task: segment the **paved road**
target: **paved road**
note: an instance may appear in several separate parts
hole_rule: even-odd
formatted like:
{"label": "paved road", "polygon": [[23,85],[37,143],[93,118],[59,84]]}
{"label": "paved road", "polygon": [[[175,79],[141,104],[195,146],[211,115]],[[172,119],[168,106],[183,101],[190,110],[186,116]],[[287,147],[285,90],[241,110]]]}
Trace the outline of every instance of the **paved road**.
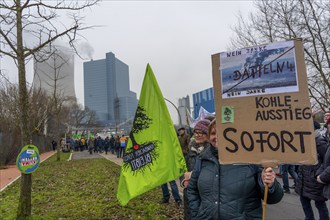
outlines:
{"label": "paved road", "polygon": [[[284,194],[284,196],[281,202],[277,204],[272,205],[268,205],[266,214],[267,216],[267,220],[295,220],[299,219],[302,220],[304,219],[304,215],[299,198],[299,195],[294,192],[295,191],[291,189],[291,194]],[[314,202],[312,202],[313,209],[314,211],[315,219],[319,219],[318,212],[316,208]],[[327,204],[329,211],[330,209],[330,203],[328,200]],[[293,180],[290,179],[290,185],[293,185]],[[282,183],[282,179],[278,178],[278,182]]]}
{"label": "paved road", "polygon": [[[291,194],[284,194],[284,196],[281,202],[277,204],[271,205],[267,205],[266,218],[268,220],[302,220],[304,219],[304,215],[303,210],[300,203],[299,197],[291,188]],[[96,156],[101,156],[119,165],[123,162],[121,158],[117,158],[115,155],[102,153]],[[86,153],[80,153],[79,151],[79,157],[84,158],[95,158],[96,154],[90,155],[89,155],[86,150]],[[315,207],[314,203],[313,202],[313,207],[316,219],[320,219],[318,217],[318,213]],[[291,185],[293,185],[293,180],[289,178],[290,184]],[[330,203],[329,201],[327,202],[328,208],[330,211]],[[282,183],[282,179],[281,178],[277,178],[277,180],[281,183]],[[78,154],[73,158],[77,158]],[[75,152],[74,155],[76,154]]]}
{"label": "paved road", "polygon": [[[267,220],[300,220],[304,220],[304,214],[300,201],[299,196],[293,189],[289,189],[291,190],[291,194],[284,194],[284,196],[280,203],[272,205],[267,205],[267,210],[266,214],[267,216]],[[312,206],[314,211],[315,219],[319,219],[318,212],[315,206],[314,202],[312,202]],[[289,178],[289,184],[290,186],[294,184],[293,179]],[[277,179],[282,185],[282,178],[277,178]],[[330,203],[328,200],[327,204],[329,211],[330,209]],[[280,171],[277,169],[275,169],[276,173]]]}
{"label": "paved road", "polygon": [[72,160],[85,159],[90,159],[101,158],[103,157],[98,154],[99,153],[94,153],[90,154],[86,149],[85,151],[81,151],[73,152],[72,156]]}

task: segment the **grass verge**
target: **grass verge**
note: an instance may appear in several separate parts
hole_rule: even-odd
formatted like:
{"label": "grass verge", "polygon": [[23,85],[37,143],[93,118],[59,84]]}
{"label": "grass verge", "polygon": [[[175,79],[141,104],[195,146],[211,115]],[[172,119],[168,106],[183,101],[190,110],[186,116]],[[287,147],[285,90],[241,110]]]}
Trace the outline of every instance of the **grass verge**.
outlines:
{"label": "grass verge", "polygon": [[[41,164],[41,165],[32,175],[32,217],[28,219],[183,219],[183,208],[175,205],[172,200],[170,204],[164,205],[158,204],[162,197],[162,193],[160,188],[155,189],[136,198],[130,201],[128,205],[124,207],[120,206],[116,198],[117,187],[119,180],[120,170],[119,166],[103,158],[99,159],[87,159],[67,161],[69,154],[61,154],[61,161],[56,161],[56,154]],[[20,182],[19,180],[0,193],[0,219],[15,219],[19,196]]]}

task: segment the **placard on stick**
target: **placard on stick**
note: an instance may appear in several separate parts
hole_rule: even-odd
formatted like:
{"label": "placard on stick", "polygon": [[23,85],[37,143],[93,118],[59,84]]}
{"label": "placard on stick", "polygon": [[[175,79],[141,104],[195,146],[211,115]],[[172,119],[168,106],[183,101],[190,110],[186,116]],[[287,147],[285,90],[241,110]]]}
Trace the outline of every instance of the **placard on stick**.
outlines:
{"label": "placard on stick", "polygon": [[302,40],[291,40],[287,41],[246,48],[212,55],[212,66],[217,122],[217,136],[219,151],[219,160],[221,164],[247,163],[258,164],[266,164],[274,166],[282,163],[297,164],[315,164],[317,160],[312,115],[308,94],[306,69],[304,59]]}

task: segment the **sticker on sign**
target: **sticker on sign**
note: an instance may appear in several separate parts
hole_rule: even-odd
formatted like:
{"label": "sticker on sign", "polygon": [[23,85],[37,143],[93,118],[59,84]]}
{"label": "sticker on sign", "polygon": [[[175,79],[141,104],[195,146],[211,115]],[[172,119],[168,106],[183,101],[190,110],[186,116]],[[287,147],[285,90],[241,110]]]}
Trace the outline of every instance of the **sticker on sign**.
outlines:
{"label": "sticker on sign", "polygon": [[26,153],[29,154],[34,154],[36,152],[33,150],[27,150]]}

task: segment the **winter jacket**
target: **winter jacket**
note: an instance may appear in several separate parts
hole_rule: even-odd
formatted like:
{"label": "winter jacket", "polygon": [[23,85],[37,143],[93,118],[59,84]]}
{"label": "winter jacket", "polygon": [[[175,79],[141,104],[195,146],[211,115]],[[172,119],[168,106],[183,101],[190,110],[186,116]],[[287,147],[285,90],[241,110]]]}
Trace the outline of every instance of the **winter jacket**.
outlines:
{"label": "winter jacket", "polygon": [[88,147],[89,149],[93,149],[94,147],[94,141],[91,139],[89,139],[88,142]]}
{"label": "winter jacket", "polygon": [[[323,168],[322,164],[323,164],[327,148],[327,143],[325,139],[320,135],[318,135],[315,140],[316,140],[316,144],[318,159],[318,163],[315,165],[303,165],[299,166],[298,173],[298,179],[296,183],[295,191],[300,195],[316,201],[324,201],[327,199],[323,196],[323,192],[324,184],[318,183],[316,179],[318,174],[322,172]],[[314,133],[317,134],[317,132]]]}
{"label": "winter jacket", "polygon": [[330,144],[328,141],[327,143],[327,152],[326,152],[323,165],[324,169],[322,173],[320,175],[320,180],[324,183],[326,184],[323,189],[323,195],[328,199],[330,199]]}
{"label": "winter jacket", "polygon": [[[262,210],[261,201],[264,195],[264,188],[260,179],[260,170],[258,166],[254,165],[220,165],[217,158],[217,152],[212,145],[204,151],[200,156],[201,160],[201,167],[199,172],[195,169],[192,174],[187,190],[188,198],[192,219],[205,219],[237,220],[262,219]],[[269,190],[267,203],[272,204],[277,203],[283,198],[283,191],[281,185],[275,180],[274,184]]]}

